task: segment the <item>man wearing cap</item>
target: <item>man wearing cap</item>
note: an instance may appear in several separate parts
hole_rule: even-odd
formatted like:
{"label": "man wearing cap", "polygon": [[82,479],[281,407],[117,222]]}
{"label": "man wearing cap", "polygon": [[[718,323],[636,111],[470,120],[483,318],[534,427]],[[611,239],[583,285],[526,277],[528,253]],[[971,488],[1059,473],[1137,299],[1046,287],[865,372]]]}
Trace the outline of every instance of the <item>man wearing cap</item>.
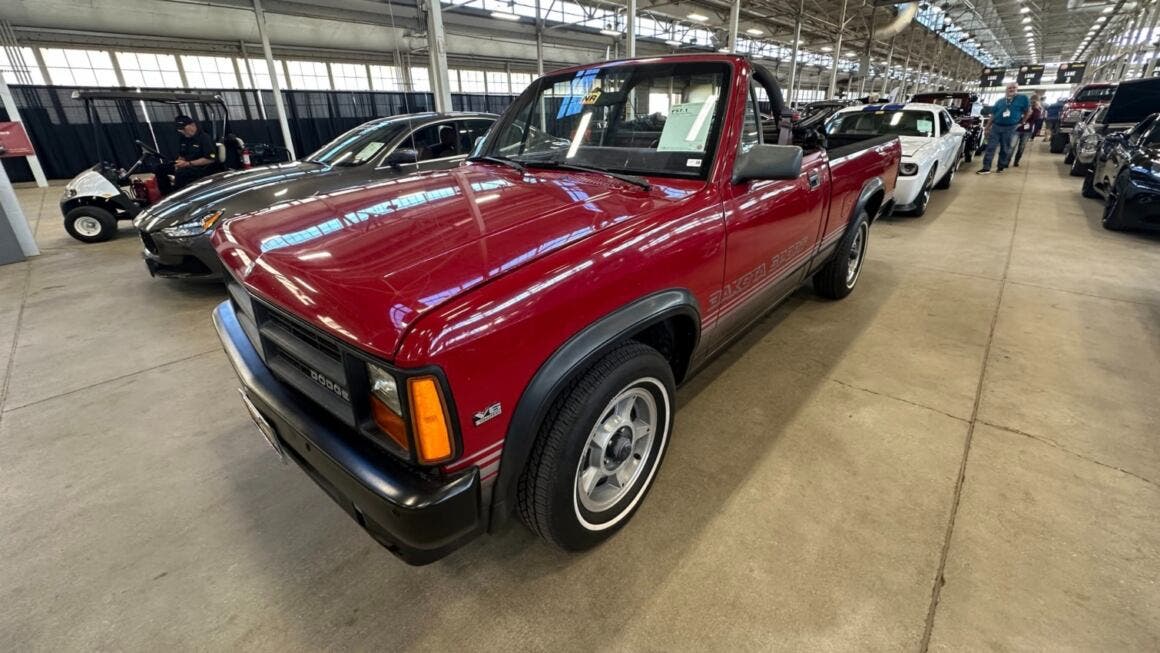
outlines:
{"label": "man wearing cap", "polygon": [[[175,124],[181,136],[178,157],[171,166],[165,166],[157,172],[159,190],[164,194],[180,189],[198,179],[216,171],[217,149],[209,135],[202,131],[194,119],[186,115],[180,115],[175,118]],[[171,172],[174,176],[174,181],[171,185],[167,175]]]}
{"label": "man wearing cap", "polygon": [[1011,83],[1006,86],[1005,96],[996,102],[992,108],[990,130],[981,168],[976,174],[989,174],[996,147],[1000,148],[997,172],[1002,173],[1008,166],[1017,136],[1016,130],[1030,110],[1030,102],[1026,96],[1018,94],[1018,84]]}

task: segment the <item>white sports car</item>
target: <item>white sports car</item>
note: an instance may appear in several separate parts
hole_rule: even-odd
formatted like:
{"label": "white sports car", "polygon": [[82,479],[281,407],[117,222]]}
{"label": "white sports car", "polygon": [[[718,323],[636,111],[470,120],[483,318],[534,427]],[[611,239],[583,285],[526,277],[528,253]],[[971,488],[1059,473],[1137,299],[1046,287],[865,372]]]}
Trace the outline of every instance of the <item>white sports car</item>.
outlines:
{"label": "white sports car", "polygon": [[852,136],[864,136],[897,135],[901,142],[903,156],[895,191],[896,211],[907,211],[920,216],[924,214],[932,188],[946,189],[950,186],[963,154],[963,142],[966,130],[957,124],[943,106],[923,103],[868,105],[851,107],[837,112],[827,123],[825,133],[847,139]]}

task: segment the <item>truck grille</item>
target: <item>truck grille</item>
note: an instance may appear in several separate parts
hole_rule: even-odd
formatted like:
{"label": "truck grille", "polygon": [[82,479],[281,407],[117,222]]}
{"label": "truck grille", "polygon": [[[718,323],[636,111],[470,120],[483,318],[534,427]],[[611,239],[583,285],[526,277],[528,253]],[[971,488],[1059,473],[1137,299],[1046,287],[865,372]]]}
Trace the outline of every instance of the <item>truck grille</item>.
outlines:
{"label": "truck grille", "polygon": [[359,416],[367,411],[363,401],[352,401],[352,378],[361,395],[365,395],[366,378],[365,363],[345,350],[335,339],[278,311],[273,307],[251,296],[232,278],[226,286],[241,326],[267,366],[276,377],[345,424],[354,428],[359,422]]}

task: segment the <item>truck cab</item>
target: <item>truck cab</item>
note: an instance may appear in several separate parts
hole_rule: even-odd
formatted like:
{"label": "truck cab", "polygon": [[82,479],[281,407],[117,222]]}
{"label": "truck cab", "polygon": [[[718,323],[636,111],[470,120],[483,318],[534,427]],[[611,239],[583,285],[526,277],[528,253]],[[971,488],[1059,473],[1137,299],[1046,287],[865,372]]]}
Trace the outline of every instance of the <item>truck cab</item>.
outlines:
{"label": "truck cab", "polygon": [[299,465],[376,540],[410,564],[428,563],[515,517],[550,543],[570,551],[593,547],[627,524],[654,481],[677,422],[675,390],[743,330],[807,280],[828,299],[849,296],[859,280],[872,222],[892,206],[901,153],[896,136],[873,137],[832,149],[791,145],[792,129],[763,124],[762,114],[788,115],[776,77],[747,59],[735,55],[703,54],[607,62],[557,71],[535,80],[508,109],[464,165],[320,194],[227,220],[212,239],[229,277],[230,298],[213,315],[224,349],[238,373],[244,405],[280,456]]}

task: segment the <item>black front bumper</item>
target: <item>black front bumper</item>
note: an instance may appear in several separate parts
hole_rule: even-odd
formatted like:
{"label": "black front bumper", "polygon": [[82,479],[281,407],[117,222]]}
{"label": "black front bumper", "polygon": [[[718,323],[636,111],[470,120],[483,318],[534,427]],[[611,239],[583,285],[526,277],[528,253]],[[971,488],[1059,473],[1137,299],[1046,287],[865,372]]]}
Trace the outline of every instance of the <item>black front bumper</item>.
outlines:
{"label": "black front bumper", "polygon": [[209,233],[187,238],[172,238],[165,235],[160,231],[149,233],[143,232],[139,232],[144,247],[143,257],[150,274],[157,277],[213,281],[224,280],[224,269],[212,246]]}
{"label": "black front bumper", "polygon": [[260,414],[269,422],[284,453],[292,459],[378,542],[409,564],[420,565],[438,560],[482,533],[486,522],[482,509],[479,475],[477,467],[439,479],[416,471],[376,446],[349,435],[272,376],[238,322],[233,306],[227,300],[216,308],[212,317],[225,351],[241,381],[243,391]]}
{"label": "black front bumper", "polygon": [[1154,231],[1160,231],[1160,185],[1155,186],[1142,182],[1130,177],[1126,188],[1123,192],[1124,209],[1121,218],[1122,228]]}

